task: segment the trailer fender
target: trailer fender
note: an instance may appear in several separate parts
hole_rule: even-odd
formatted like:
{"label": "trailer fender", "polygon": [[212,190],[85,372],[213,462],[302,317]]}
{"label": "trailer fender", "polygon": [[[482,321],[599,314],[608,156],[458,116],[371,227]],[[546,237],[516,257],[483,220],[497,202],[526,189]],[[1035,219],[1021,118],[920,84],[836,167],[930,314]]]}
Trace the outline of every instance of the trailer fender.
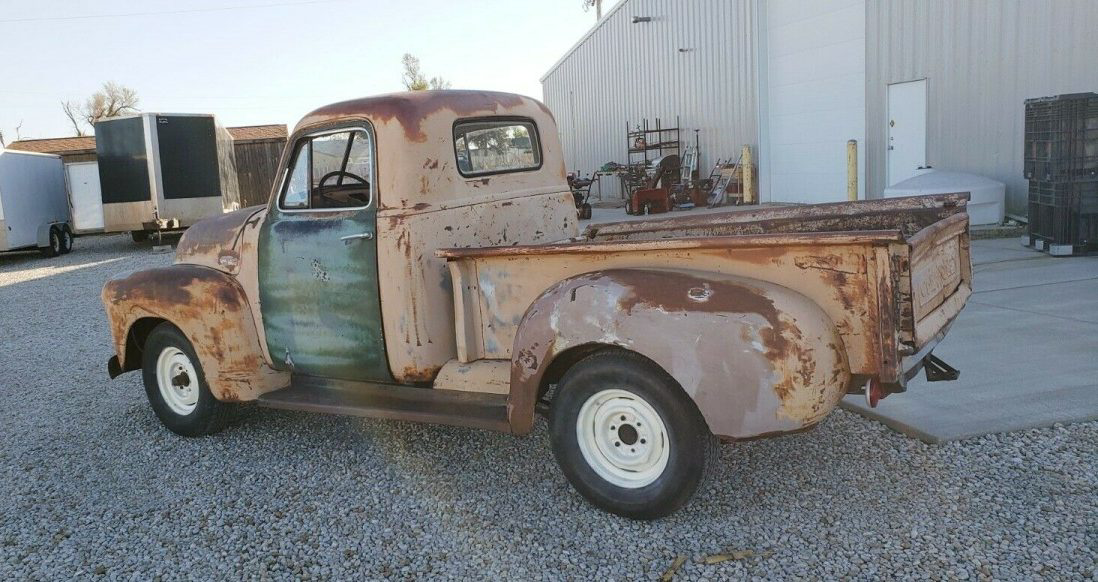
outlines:
{"label": "trailer fender", "polygon": [[263,393],[289,385],[288,374],[272,369],[263,356],[254,319],[245,293],[234,277],[208,267],[178,264],[167,267],[144,270],[106,282],[102,292],[116,355],[108,366],[112,377],[124,372],[141,368],[141,344],[151,322],[167,321],[178,327],[193,345],[212,393],[221,401],[253,400]]}
{"label": "trailer fender", "polygon": [[697,405],[714,435],[734,439],[797,431],[814,425],[833,409],[845,393],[850,373],[842,341],[833,322],[812,300],[787,288],[745,277],[690,270],[621,269],[592,272],[564,280],[543,293],[524,314],[512,352],[509,418],[514,433],[530,431],[535,403],[549,383],[556,382],[568,366],[553,366],[558,357],[571,364],[580,355],[610,345],[635,352],[653,361],[674,378]]}
{"label": "trailer fender", "polygon": [[39,248],[45,248],[50,246],[50,241],[49,237],[51,229],[55,226],[61,225],[63,223],[52,222],[39,224],[36,230],[36,246]]}

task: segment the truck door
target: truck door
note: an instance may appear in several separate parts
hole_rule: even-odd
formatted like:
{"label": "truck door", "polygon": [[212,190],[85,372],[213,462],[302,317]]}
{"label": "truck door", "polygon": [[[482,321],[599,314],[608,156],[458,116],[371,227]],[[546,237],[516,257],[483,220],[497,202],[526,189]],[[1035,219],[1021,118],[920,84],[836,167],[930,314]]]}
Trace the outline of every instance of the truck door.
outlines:
{"label": "truck door", "polygon": [[383,338],[377,271],[376,227],[377,195],[374,137],[368,127],[357,126],[323,131],[305,136],[295,143],[282,188],[262,228],[259,240],[259,291],[264,329],[270,355],[275,365],[301,375],[367,381],[391,381]]}

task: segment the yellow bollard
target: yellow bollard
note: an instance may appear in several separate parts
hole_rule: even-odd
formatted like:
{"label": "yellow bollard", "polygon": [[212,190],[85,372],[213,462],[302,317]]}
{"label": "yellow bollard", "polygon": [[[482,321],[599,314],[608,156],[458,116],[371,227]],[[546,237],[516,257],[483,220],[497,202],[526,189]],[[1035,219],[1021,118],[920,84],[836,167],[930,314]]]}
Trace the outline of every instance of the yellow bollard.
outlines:
{"label": "yellow bollard", "polygon": [[858,173],[857,150],[857,140],[848,140],[847,145],[847,193],[849,202],[858,200]]}
{"label": "yellow bollard", "polygon": [[756,202],[755,191],[755,180],[751,149],[749,145],[744,145],[742,149],[741,164],[743,185],[743,204],[752,204]]}

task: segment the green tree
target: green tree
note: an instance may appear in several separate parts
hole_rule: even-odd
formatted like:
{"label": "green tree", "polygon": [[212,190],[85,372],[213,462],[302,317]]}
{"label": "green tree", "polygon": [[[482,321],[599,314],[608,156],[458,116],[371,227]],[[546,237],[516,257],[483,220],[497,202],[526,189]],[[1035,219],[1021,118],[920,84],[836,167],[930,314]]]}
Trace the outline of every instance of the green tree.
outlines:
{"label": "green tree", "polygon": [[451,83],[441,77],[432,77],[428,80],[422,72],[420,60],[410,53],[405,53],[402,58],[401,62],[404,70],[402,76],[402,82],[405,88],[410,91],[421,91],[431,89],[447,89],[451,88]]}

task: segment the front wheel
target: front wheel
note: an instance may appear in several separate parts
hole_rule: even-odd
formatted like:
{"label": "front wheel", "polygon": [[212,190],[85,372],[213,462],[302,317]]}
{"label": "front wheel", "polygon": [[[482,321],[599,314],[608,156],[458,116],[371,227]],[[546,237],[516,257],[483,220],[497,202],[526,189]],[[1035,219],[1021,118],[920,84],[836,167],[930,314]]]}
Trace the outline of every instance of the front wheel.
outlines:
{"label": "front wheel", "polygon": [[609,350],[591,355],[574,365],[558,384],[551,408],[550,433],[554,455],[570,483],[594,505],[615,514],[634,519],[656,519],[676,511],[691,498],[703,479],[716,442],[696,406],[673,378],[649,360],[629,352]]}
{"label": "front wheel", "polygon": [[201,436],[216,433],[224,427],[229,407],[215,398],[209,389],[200,363],[190,342],[177,327],[169,323],[162,323],[152,330],[146,341],[143,356],[143,379],[148,399],[159,420],[170,430],[183,436]]}

